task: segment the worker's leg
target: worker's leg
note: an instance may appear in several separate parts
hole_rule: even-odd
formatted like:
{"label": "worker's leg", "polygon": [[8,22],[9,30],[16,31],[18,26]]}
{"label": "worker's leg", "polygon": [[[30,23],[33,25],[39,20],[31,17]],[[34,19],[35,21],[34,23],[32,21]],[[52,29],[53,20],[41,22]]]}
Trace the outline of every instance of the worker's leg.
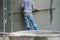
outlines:
{"label": "worker's leg", "polygon": [[23,17],[25,18],[25,22],[27,27],[27,31],[28,30],[32,29],[30,27],[29,20],[27,16]]}
{"label": "worker's leg", "polygon": [[37,24],[36,24],[34,19],[32,13],[30,13],[30,18],[29,18],[31,21],[33,25],[35,30],[38,30],[38,28]]}

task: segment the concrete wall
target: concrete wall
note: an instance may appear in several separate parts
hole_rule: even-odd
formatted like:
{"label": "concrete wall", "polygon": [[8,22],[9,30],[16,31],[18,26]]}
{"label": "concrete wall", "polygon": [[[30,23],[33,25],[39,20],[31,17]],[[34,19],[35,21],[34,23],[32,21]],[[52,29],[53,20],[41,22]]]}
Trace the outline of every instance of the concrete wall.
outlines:
{"label": "concrete wall", "polygon": [[[33,14],[37,24],[38,25],[40,30],[48,30],[49,29],[50,21],[50,11],[48,10],[45,10],[41,11],[37,13]],[[49,9],[50,7],[50,0],[32,0],[35,2],[37,9],[41,9],[39,10],[45,9]]]}
{"label": "concrete wall", "polygon": [[[22,13],[21,12],[21,8],[20,10],[21,1],[23,0],[13,0],[13,30],[15,31],[24,30],[25,29],[24,18]],[[24,27],[24,28],[23,29],[23,27]]]}
{"label": "concrete wall", "polygon": [[[58,20],[60,20],[59,16],[60,18],[59,14],[60,16],[60,10],[59,12],[60,8],[60,4],[59,6],[60,2],[60,0],[53,0],[54,2],[53,1],[53,6],[55,9],[53,12],[53,21],[51,27],[50,24],[50,11],[49,10],[41,10],[43,9],[49,9],[50,7],[50,0],[32,0],[35,2],[37,9],[39,9],[42,11],[35,13],[33,13],[34,18],[36,22],[39,27],[40,30],[49,30],[50,27],[52,30],[56,30],[60,31],[60,21]],[[13,31],[26,30],[26,26],[24,22],[24,18],[22,13],[21,12],[21,8],[20,10],[21,5],[21,1],[23,0],[13,0],[12,2],[14,3],[12,4],[13,6],[12,5],[13,11]],[[1,14],[0,21],[0,29],[2,29],[2,25],[3,27],[2,22],[2,14],[3,16],[2,11],[2,2],[1,1],[3,0],[0,0],[0,6],[1,4],[0,9],[1,10],[0,13]],[[11,19],[10,21],[9,18],[6,26],[6,31],[11,31],[11,27],[10,23]],[[9,9],[8,8],[8,10],[9,10]],[[32,26],[32,28],[33,28],[33,27]]]}
{"label": "concrete wall", "polygon": [[53,3],[53,7],[56,8],[53,12],[53,18],[52,27],[51,25],[52,29],[53,30],[60,31],[60,0],[53,0],[54,2]]}
{"label": "concrete wall", "polygon": [[[25,29],[26,25],[25,27],[24,19],[23,15],[20,10],[21,5],[20,5],[22,0],[13,0],[13,23],[14,31],[17,31]],[[41,11],[33,14],[34,18],[36,22],[39,27],[40,30],[44,30],[47,29],[45,30],[49,29],[50,21],[50,15],[49,10],[43,10],[45,11]],[[50,0],[32,0],[35,2],[37,9],[41,9],[39,10],[45,9],[49,9],[50,7]],[[37,6],[37,4],[38,4],[38,5]]]}
{"label": "concrete wall", "polygon": [[[39,27],[40,30],[49,30],[50,27],[52,29],[50,30],[55,30],[60,31],[60,20],[59,22],[60,18],[59,20],[60,15],[59,17],[60,13],[60,10],[59,12],[60,8],[60,4],[59,6],[60,0],[53,0],[53,8],[55,8],[55,10],[53,10],[53,21],[51,27],[50,24],[50,11],[48,10],[41,11],[33,14],[34,18],[36,22]],[[24,19],[23,14],[22,14],[20,9],[21,5],[21,1],[23,0],[13,0],[13,7],[12,5],[13,9],[13,29],[14,31],[25,30],[26,28],[24,21]],[[35,2],[37,9],[41,9],[39,10],[45,9],[49,9],[50,7],[50,0],[32,0]],[[32,26],[32,28],[33,28],[33,27]]]}
{"label": "concrete wall", "polygon": [[[0,0],[0,31],[3,31],[3,0]],[[10,26],[11,22],[10,24],[11,19],[10,21],[9,9],[9,2],[8,0],[7,9],[7,16],[8,14],[7,18],[6,29],[5,27],[6,30],[4,31],[10,32],[11,30],[11,24]]]}
{"label": "concrete wall", "polygon": [[3,7],[3,3],[2,5],[3,1],[4,0],[0,0],[0,31],[4,30],[3,29],[3,8],[2,10]]}

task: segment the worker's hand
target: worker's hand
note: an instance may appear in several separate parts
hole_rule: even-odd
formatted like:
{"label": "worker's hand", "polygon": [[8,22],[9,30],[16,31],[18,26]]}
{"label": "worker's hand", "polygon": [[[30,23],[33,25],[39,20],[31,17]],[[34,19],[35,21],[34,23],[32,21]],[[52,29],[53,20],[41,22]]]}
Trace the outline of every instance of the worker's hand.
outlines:
{"label": "worker's hand", "polygon": [[31,11],[34,12],[40,12],[40,10],[38,9],[33,10],[35,11]]}
{"label": "worker's hand", "polygon": [[40,12],[40,10],[39,9],[35,9],[36,12]]}

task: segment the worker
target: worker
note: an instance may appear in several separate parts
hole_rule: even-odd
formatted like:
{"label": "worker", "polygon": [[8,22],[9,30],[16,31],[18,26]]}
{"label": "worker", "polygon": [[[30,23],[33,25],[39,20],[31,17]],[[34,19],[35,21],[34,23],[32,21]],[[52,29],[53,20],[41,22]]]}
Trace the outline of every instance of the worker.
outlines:
{"label": "worker", "polygon": [[33,1],[31,0],[22,0],[22,6],[21,4],[23,11],[24,17],[27,28],[27,30],[31,30],[31,28],[29,22],[30,20],[34,27],[34,30],[38,30],[39,29],[36,23],[35,22],[34,17],[33,19],[33,14],[31,13],[35,12],[39,12],[41,10],[36,9],[36,7]]}

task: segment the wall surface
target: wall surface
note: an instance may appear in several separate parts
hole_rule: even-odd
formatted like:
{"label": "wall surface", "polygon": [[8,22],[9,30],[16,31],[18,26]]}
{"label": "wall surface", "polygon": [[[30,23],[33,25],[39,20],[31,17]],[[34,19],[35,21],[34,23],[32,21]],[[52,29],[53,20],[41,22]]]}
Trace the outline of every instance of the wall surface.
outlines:
{"label": "wall surface", "polygon": [[[35,13],[33,14],[37,24],[38,25],[40,30],[45,30],[49,29],[50,21],[50,11],[48,10],[44,10],[42,11],[41,11],[37,13]],[[50,0],[32,0],[35,2],[37,9],[41,9],[39,10],[45,9],[49,9],[50,7]]]}
{"label": "wall surface", "polygon": [[[59,19],[60,15],[60,7],[59,3],[60,5],[60,0],[53,0],[53,8],[55,8],[53,11],[53,19],[51,27],[50,24],[50,10],[49,12],[50,4],[50,0],[32,0],[35,2],[37,9],[38,9],[42,10],[39,12],[33,13],[33,15],[37,25],[38,25],[40,30],[49,30],[50,27],[52,29],[50,30],[55,30],[60,31],[60,17]],[[26,30],[26,26],[24,22],[24,18],[22,12],[21,11],[21,7],[20,9],[21,5],[21,1],[23,0],[15,0],[11,1],[14,3],[12,3],[13,7],[12,5],[13,11],[13,20],[12,18],[13,22],[13,31],[15,31]],[[2,5],[3,7],[2,2],[3,4],[2,0],[0,0],[0,17],[1,15],[0,20],[0,29],[4,29],[2,28],[3,24],[2,26],[3,22],[2,24],[3,19],[1,18],[3,17],[2,14],[3,16],[2,11],[2,7],[3,9]],[[10,23],[11,25],[10,21],[12,21],[8,19],[6,26],[6,31],[11,31],[11,26]],[[44,9],[48,9],[49,10],[44,10]],[[33,26],[31,26],[32,28],[33,30]],[[9,2],[8,5],[9,6]],[[9,7],[8,8],[9,11]],[[8,15],[8,17],[9,17],[9,16]]]}
{"label": "wall surface", "polygon": [[3,7],[3,3],[2,5],[3,1],[1,0],[0,1],[0,31],[4,30],[3,29],[3,8],[2,10]]}
{"label": "wall surface", "polygon": [[[20,10],[21,1],[23,0],[13,0],[13,7],[12,5],[13,9],[13,30],[15,31],[24,30],[25,29],[24,18],[22,13],[21,12],[21,8]],[[24,27],[24,28],[23,29],[23,27]]]}
{"label": "wall surface", "polygon": [[[50,14],[49,10],[43,10],[44,9],[49,9],[50,7],[50,0],[32,0],[35,2],[37,9],[38,9],[42,10],[42,11],[35,13],[33,13],[33,15],[37,25],[38,25],[40,30],[44,30],[47,29],[45,30],[49,29],[50,23]],[[25,30],[26,28],[24,21],[24,19],[23,15],[20,10],[21,5],[21,1],[23,0],[13,0],[13,7],[12,5],[13,9],[13,23],[14,31],[24,30],[23,29]],[[32,29],[34,28],[32,27],[31,25]],[[37,4],[38,4],[38,5],[37,6]]]}
{"label": "wall surface", "polygon": [[[4,15],[3,10],[3,0],[0,0],[0,31],[3,31],[4,27],[3,26],[3,13]],[[10,23],[11,25],[10,20],[11,22],[9,15],[9,6],[10,4],[8,2],[10,1],[8,0],[7,4],[7,10],[8,8],[7,13],[8,16],[7,17],[7,22],[5,26],[6,31],[5,29],[5,31],[10,32],[11,31],[11,27]]]}
{"label": "wall surface", "polygon": [[60,31],[60,0],[53,0],[54,2],[53,1],[53,6],[55,9],[53,12],[53,18],[52,27],[51,25],[52,30],[59,31]]}
{"label": "wall surface", "polygon": [[[49,11],[50,5],[50,0],[32,0],[35,2],[37,9],[40,9],[42,11],[35,13],[33,13],[34,18],[36,22],[39,27],[40,30],[53,30],[60,31],[60,20],[59,22],[60,18],[59,19],[60,15],[59,17],[60,14],[60,7],[59,3],[60,5],[60,0],[53,0],[53,8],[55,8],[53,11],[53,19],[51,27],[50,24],[50,9]],[[21,1],[23,0],[13,0],[13,7],[12,5],[13,9],[13,29],[14,31],[25,30],[26,28],[26,26],[24,22],[24,18],[22,13],[21,12],[21,8],[20,10],[21,5]],[[42,10],[44,9],[49,9],[47,10]],[[31,25],[32,29],[34,28],[32,27]]]}

